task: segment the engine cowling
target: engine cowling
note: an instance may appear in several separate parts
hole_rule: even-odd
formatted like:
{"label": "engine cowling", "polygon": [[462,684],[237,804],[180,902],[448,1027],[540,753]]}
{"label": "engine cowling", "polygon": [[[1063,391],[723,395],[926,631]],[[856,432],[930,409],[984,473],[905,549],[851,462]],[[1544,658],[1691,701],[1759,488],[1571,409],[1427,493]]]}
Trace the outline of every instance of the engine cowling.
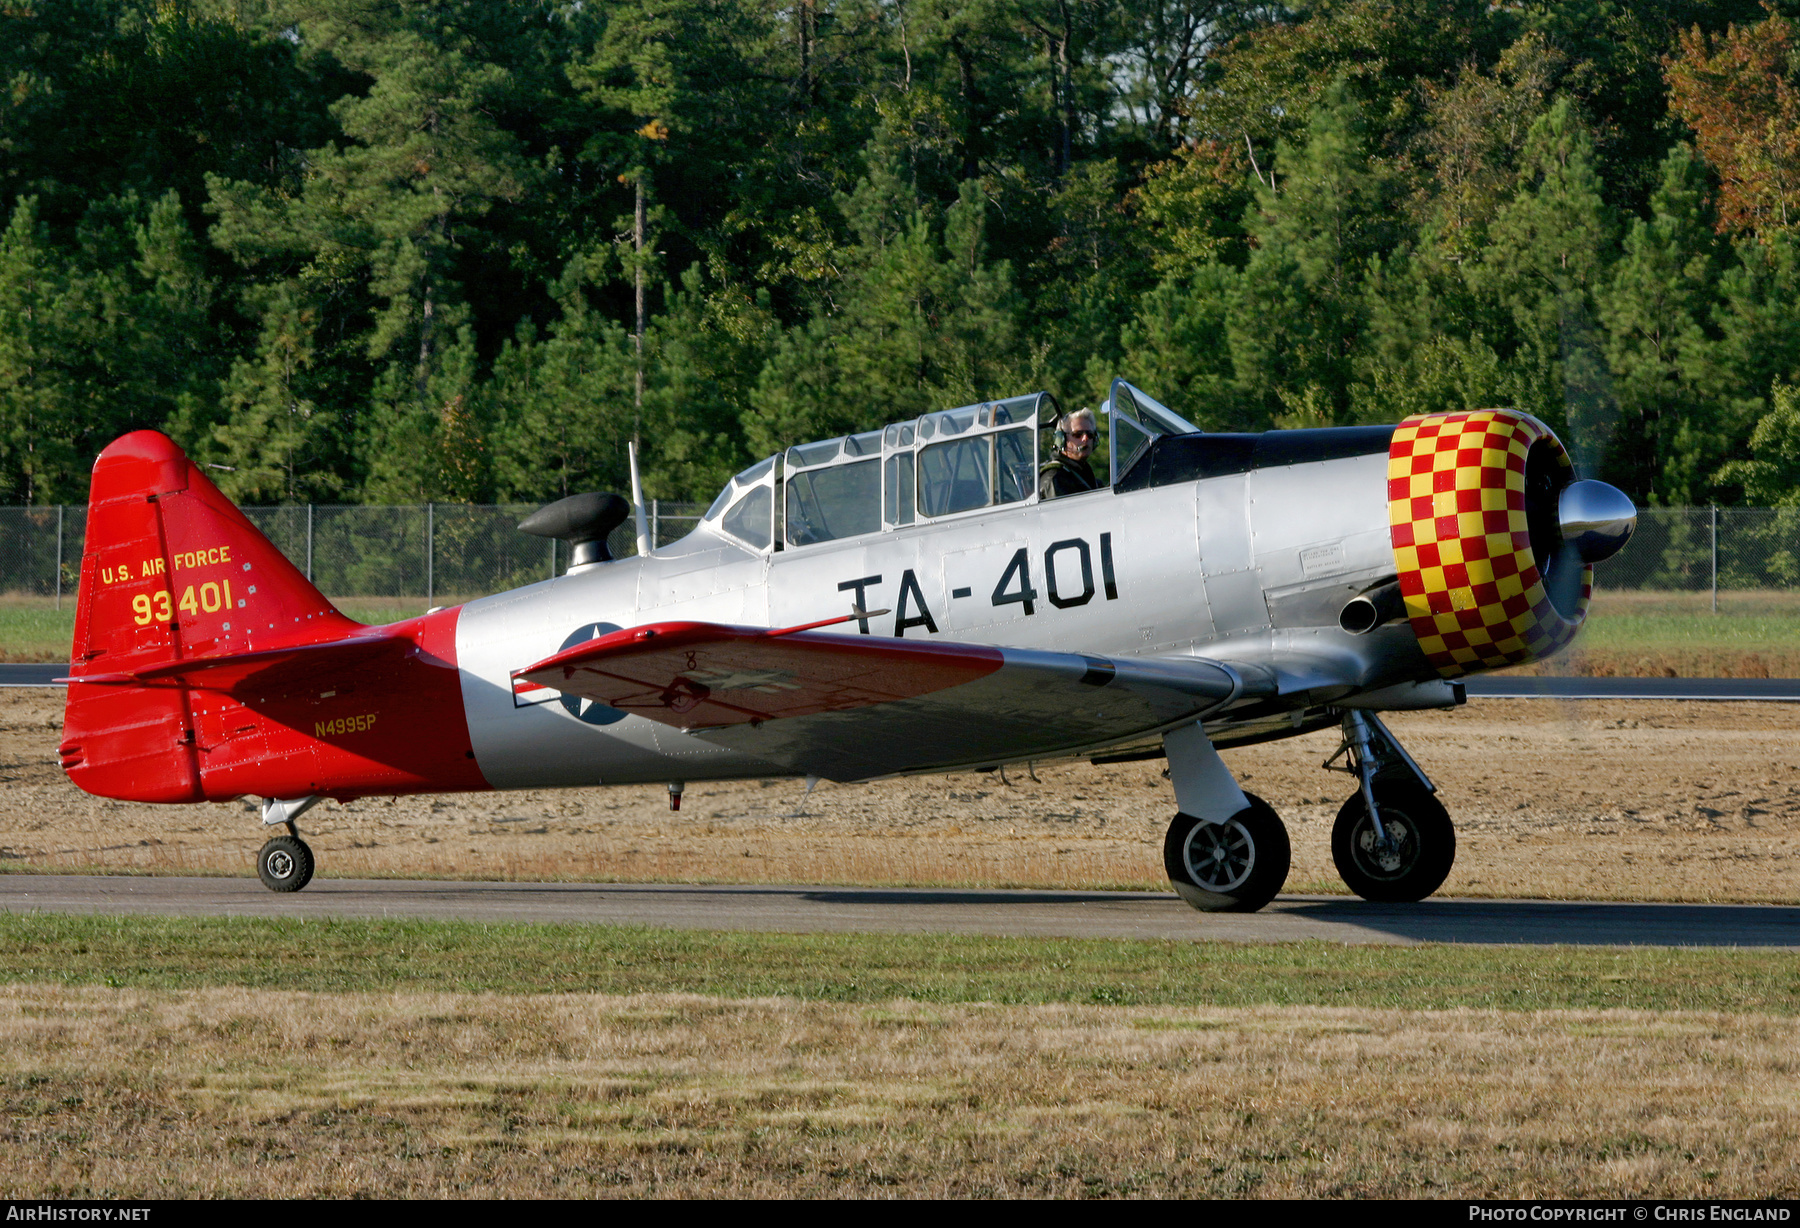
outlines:
{"label": "engine cowling", "polygon": [[1406,616],[1428,660],[1445,679],[1548,657],[1569,643],[1585,621],[1592,594],[1592,566],[1577,550],[1565,548],[1558,499],[1575,478],[1567,451],[1551,430],[1533,416],[1513,410],[1493,409],[1410,416],[1400,424],[1390,444],[1388,473],[1391,537]]}

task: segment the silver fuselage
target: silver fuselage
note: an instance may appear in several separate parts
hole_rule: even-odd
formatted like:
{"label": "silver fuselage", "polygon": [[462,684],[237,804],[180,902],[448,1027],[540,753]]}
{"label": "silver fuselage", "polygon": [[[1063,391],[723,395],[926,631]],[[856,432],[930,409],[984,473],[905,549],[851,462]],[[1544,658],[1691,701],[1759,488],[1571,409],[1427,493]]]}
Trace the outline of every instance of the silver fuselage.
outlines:
{"label": "silver fuselage", "polygon": [[650,556],[610,562],[467,604],[457,626],[457,651],[470,734],[481,772],[498,789],[786,775],[785,769],[653,721],[556,697],[533,703],[515,696],[509,675],[592,631],[676,620],[778,628],[839,616],[854,608],[888,612],[832,630],[1114,656],[1201,656],[1274,675],[1274,698],[1236,720],[1277,734],[1315,727],[1304,715],[1343,697],[1434,676],[1405,621],[1354,636],[1337,625],[1345,601],[1395,572],[1386,487],[1388,457],[1383,453],[1270,468],[1120,493],[1108,489],[1049,501],[1032,500],[831,542],[758,552],[707,525]]}

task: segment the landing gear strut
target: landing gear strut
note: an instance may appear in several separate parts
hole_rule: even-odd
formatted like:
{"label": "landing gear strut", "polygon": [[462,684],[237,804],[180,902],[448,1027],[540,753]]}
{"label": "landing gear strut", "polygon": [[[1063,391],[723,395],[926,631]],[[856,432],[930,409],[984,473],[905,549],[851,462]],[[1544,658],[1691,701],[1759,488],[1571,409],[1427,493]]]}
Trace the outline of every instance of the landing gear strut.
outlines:
{"label": "landing gear strut", "polygon": [[321,800],[315,796],[299,799],[266,799],[261,807],[264,826],[284,825],[288,835],[274,837],[265,843],[258,855],[258,874],[263,885],[273,891],[285,893],[298,891],[307,885],[313,875],[315,862],[311,848],[300,838],[295,822],[299,815]]}
{"label": "landing gear strut", "polygon": [[[1455,833],[1447,811],[1434,795],[1436,788],[1376,715],[1348,709],[1343,716],[1343,743],[1324,766],[1356,775],[1360,788],[1341,806],[1332,831],[1333,858],[1341,878],[1359,897],[1378,902],[1414,902],[1429,896],[1443,884],[1455,860]],[[1348,760],[1342,768],[1334,765],[1341,756]]]}
{"label": "landing gear strut", "polygon": [[1240,790],[1198,723],[1165,735],[1164,743],[1179,810],[1165,837],[1165,867],[1174,888],[1184,901],[1199,911],[1254,912],[1270,902],[1284,885],[1290,866],[1290,845],[1284,825],[1269,804]]}

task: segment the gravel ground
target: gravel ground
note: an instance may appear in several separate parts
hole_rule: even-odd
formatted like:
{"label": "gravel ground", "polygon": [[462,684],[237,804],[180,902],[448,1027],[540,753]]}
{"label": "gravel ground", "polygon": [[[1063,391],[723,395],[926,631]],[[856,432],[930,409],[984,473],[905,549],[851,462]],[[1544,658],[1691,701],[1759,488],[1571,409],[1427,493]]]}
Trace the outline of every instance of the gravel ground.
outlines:
{"label": "gravel ground", "polygon": [[[680,815],[671,815],[661,788],[637,787],[327,802],[301,821],[324,875],[681,881],[886,883],[1164,888],[1159,845],[1174,804],[1159,761],[1101,767],[1069,762],[1024,768],[843,786],[779,780],[689,785]],[[1800,708],[1778,704],[1532,702],[1480,701],[1453,712],[1393,715],[1389,724],[1441,789],[1459,832],[1458,861],[1443,895],[1795,903],[1800,888]],[[263,834],[251,803],[159,807],[91,798],[74,789],[57,766],[61,692],[11,689],[0,699],[0,869],[250,874]],[[1328,853],[1331,822],[1353,782],[1318,768],[1336,744],[1334,735],[1317,734],[1225,753],[1245,788],[1268,799],[1288,822],[1294,845],[1293,891],[1342,891]]]}

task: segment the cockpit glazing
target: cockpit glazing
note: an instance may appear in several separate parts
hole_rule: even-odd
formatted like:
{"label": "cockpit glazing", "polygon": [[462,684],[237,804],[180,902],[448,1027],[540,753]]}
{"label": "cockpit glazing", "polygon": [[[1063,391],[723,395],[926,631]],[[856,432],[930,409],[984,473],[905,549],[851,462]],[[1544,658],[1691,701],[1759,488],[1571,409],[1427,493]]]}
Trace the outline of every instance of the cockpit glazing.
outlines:
{"label": "cockpit glazing", "polygon": [[1038,430],[1053,424],[1060,410],[1051,394],[1042,392],[933,413],[878,430],[793,447],[740,473],[720,494],[703,519],[753,549],[803,547],[1023,501],[1034,497],[1038,462]]}

